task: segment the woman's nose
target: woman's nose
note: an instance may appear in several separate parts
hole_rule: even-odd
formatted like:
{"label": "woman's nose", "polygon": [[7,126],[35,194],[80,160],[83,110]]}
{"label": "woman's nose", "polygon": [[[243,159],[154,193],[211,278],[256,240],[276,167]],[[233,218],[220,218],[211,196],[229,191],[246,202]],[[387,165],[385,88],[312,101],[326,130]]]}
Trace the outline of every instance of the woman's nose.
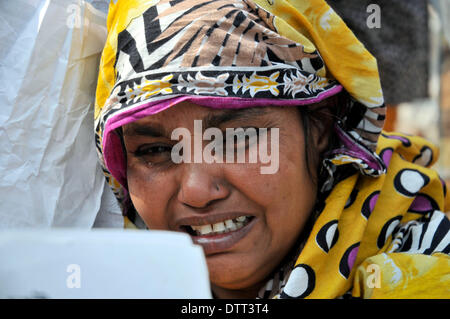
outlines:
{"label": "woman's nose", "polygon": [[189,164],[184,164],[181,174],[180,187],[178,194],[178,201],[185,205],[195,208],[204,208],[209,206],[213,202],[227,198],[230,194],[230,190],[224,179],[219,172],[220,168],[213,164],[205,164],[191,163]]}

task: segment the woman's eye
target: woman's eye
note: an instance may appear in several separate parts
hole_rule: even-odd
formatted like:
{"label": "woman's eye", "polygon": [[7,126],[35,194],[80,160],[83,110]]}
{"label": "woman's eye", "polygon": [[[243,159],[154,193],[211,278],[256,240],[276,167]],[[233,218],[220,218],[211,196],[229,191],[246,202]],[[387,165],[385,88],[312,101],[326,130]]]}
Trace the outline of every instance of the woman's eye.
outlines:
{"label": "woman's eye", "polygon": [[147,163],[156,164],[168,161],[171,159],[171,154],[172,146],[168,145],[148,145],[139,147],[134,153],[134,156],[144,159]]}

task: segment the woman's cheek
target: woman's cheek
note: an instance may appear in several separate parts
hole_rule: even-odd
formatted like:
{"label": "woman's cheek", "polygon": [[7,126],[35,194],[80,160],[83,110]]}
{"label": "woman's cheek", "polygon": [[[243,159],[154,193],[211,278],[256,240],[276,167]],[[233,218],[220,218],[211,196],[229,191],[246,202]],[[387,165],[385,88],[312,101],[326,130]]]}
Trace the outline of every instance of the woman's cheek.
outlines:
{"label": "woman's cheek", "polygon": [[168,229],[168,224],[164,217],[165,215],[162,208],[165,197],[166,192],[156,191],[159,189],[164,189],[164,186],[160,186],[157,178],[148,176],[150,175],[137,165],[130,165],[127,172],[128,180],[128,187],[131,199],[136,210],[146,224],[151,229]]}
{"label": "woman's cheek", "polygon": [[255,202],[263,207],[269,204],[273,197],[278,191],[279,186],[281,182],[277,174],[261,174],[260,170],[261,164],[253,164],[224,164],[225,170],[224,174],[226,182],[230,184],[234,190],[241,193],[246,197]]}
{"label": "woman's cheek", "polygon": [[[261,164],[256,165],[256,164],[236,174],[236,178],[244,185],[240,190],[245,190],[248,196],[263,206],[278,205],[283,202],[286,206],[285,200],[292,201],[292,195],[301,189],[305,189],[307,193],[311,185],[308,181],[308,175],[304,172],[301,154],[292,154],[280,153],[279,162],[279,168],[277,172],[273,174],[261,174],[260,170]],[[309,199],[305,198],[306,202]],[[262,164],[264,166],[268,164]]]}

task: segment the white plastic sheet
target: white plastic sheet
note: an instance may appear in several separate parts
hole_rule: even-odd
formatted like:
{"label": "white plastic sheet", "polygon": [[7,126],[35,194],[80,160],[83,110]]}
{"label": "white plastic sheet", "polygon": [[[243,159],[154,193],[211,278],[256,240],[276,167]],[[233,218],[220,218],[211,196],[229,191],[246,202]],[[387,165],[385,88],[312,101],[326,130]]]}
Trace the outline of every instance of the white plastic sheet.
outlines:
{"label": "white plastic sheet", "polygon": [[[97,215],[103,216],[97,226],[120,226],[122,222],[117,204],[105,184],[104,177],[98,164],[94,145],[93,124],[93,107],[100,54],[106,39],[106,15],[84,1],[72,0],[16,0],[12,1],[0,1],[0,191],[0,228],[23,227],[44,227],[63,226],[88,228],[93,226]],[[101,208],[103,194],[104,204]]]}
{"label": "white plastic sheet", "polygon": [[207,265],[202,248],[193,244],[191,238],[185,233],[161,231],[101,230],[89,231],[64,229],[60,230],[4,231],[0,233],[0,255],[2,259],[0,266],[0,298],[119,298],[174,298],[178,299],[211,298],[211,293]]}

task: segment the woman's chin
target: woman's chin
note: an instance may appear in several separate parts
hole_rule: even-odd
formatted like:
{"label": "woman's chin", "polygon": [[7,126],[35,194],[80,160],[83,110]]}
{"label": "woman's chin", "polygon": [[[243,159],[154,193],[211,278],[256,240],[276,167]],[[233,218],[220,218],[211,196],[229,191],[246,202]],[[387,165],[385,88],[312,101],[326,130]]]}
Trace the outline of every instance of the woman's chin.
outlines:
{"label": "woman's chin", "polygon": [[229,252],[228,253],[214,254],[207,257],[206,259],[208,267],[210,280],[212,284],[226,289],[241,289],[247,286],[254,273],[253,266],[255,265],[250,262],[248,254],[246,257],[240,254]]}

